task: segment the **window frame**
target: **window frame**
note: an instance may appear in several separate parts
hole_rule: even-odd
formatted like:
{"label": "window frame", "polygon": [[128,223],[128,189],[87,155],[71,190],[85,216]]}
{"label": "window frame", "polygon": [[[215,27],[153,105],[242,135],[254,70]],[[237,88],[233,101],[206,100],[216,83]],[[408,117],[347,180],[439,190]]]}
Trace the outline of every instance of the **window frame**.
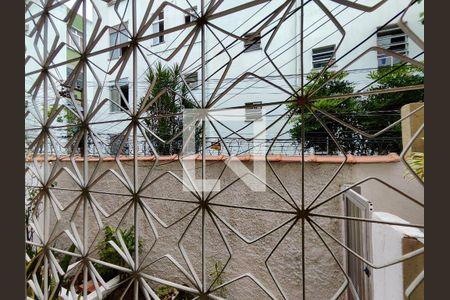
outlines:
{"label": "window frame", "polygon": [[[83,39],[83,32],[72,26],[68,28],[67,37],[67,44],[74,49],[78,49],[79,48],[77,47],[82,47]],[[78,46],[76,44],[69,32],[72,32],[77,38],[78,36]]]}
{"label": "window frame", "polygon": [[[109,46],[112,47],[129,41],[129,38],[127,34],[128,22],[126,22],[111,27],[109,31]],[[113,60],[118,59],[123,55],[124,49],[128,48],[128,46],[123,46],[125,47],[115,49],[110,51],[109,60]],[[113,45],[111,37],[112,35],[116,35],[117,39],[115,43]],[[119,54],[114,54],[117,53]]]}
{"label": "window frame", "polygon": [[129,83],[128,78],[124,78],[119,80],[119,86],[123,93],[122,87],[127,87],[127,91],[126,96],[124,92],[125,99],[122,98],[121,94],[117,88],[115,81],[110,82],[109,88],[111,104],[110,102],[110,113],[122,113],[125,111],[123,110],[128,110],[128,108],[125,102],[125,101],[129,103],[129,90],[130,86]]}
{"label": "window frame", "polygon": [[[75,83],[74,90],[82,92],[83,90],[83,85],[84,75],[82,69],[80,73],[75,81]],[[74,70],[74,69],[70,64],[66,66],[67,78],[71,75]]]}
{"label": "window frame", "polygon": [[245,122],[251,122],[259,120],[262,116],[263,111],[262,110],[262,101],[255,101],[251,102],[246,102],[245,105]]}
{"label": "window frame", "polygon": [[[261,39],[262,41],[261,35],[259,32],[253,39],[246,41],[243,42],[244,48],[244,52],[251,52],[255,51],[262,50]],[[244,38],[247,38],[255,34],[256,33],[249,33],[245,35],[244,34]]]}
{"label": "window frame", "polygon": [[[184,80],[191,90],[196,89],[198,86],[199,79],[198,72],[190,72],[192,73],[187,73],[183,75]],[[195,80],[191,80],[192,76],[193,78],[195,75]]]}
{"label": "window frame", "polygon": [[335,60],[336,52],[335,54],[336,49],[336,45],[334,44],[329,44],[331,45],[322,46],[315,48],[314,47],[311,51],[312,55],[312,65],[313,69],[320,69],[328,65],[331,60],[332,64]]}
{"label": "window frame", "polygon": [[[196,15],[197,10],[197,6],[193,6],[193,8],[189,7],[191,8],[186,9],[184,9],[190,13],[184,13],[184,24],[187,24],[194,21],[197,18],[192,15]],[[188,19],[189,17],[189,21]]]}
{"label": "window frame", "polygon": [[[164,27],[164,18],[165,18],[164,14],[164,10],[161,10],[156,19],[152,24],[152,33],[162,32],[165,30]],[[155,37],[152,39],[152,46],[156,46],[164,43],[165,42],[164,35],[160,35]],[[158,26],[158,31],[155,31],[155,26]]]}
{"label": "window frame", "polygon": [[[348,298],[355,298],[354,292],[358,293],[360,299],[373,299],[373,270],[371,267],[347,252],[344,258],[346,271],[355,286],[355,290],[348,290]],[[344,239],[345,245],[357,253],[370,261],[373,259],[372,248],[372,223],[368,222],[361,222],[350,220],[343,221]],[[355,186],[348,190],[349,185],[346,184],[341,186],[341,190],[346,190],[341,196],[344,203],[344,213],[346,217],[354,217],[358,218],[372,219],[373,203],[361,195],[361,186]]]}
{"label": "window frame", "polygon": [[[409,52],[409,43],[407,34],[396,24],[392,24],[380,29],[378,27],[378,31],[376,37],[377,46],[381,48],[389,50],[407,56]],[[402,62],[399,58],[392,56],[387,55],[384,53],[377,53],[377,62],[378,68],[390,67]],[[404,49],[401,50],[391,49],[392,47],[396,47],[404,45]],[[393,39],[397,39],[402,37],[403,41],[393,41]],[[387,62],[380,63],[383,59]],[[389,39],[389,43],[384,41]],[[386,61],[389,60],[389,63]]]}

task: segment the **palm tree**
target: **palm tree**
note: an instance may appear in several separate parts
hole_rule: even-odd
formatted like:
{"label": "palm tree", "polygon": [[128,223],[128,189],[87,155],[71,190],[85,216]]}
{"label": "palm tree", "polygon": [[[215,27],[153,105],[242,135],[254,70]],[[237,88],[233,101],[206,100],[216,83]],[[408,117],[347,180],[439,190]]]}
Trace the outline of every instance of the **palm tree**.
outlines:
{"label": "palm tree", "polygon": [[[160,62],[154,67],[148,70],[146,79],[150,85],[155,81],[154,86],[149,95],[150,99],[156,97],[162,90],[166,89],[166,92],[161,95],[159,99],[148,108],[149,117],[145,118],[145,122],[149,130],[166,142],[182,131],[183,127],[183,114],[184,109],[194,108],[194,102],[190,96],[189,90],[182,78],[181,68],[177,64],[172,67],[163,66]],[[153,135],[148,134],[149,139],[152,141],[155,149],[159,155],[169,155],[178,154],[182,147],[182,134],[169,143],[160,143]]]}

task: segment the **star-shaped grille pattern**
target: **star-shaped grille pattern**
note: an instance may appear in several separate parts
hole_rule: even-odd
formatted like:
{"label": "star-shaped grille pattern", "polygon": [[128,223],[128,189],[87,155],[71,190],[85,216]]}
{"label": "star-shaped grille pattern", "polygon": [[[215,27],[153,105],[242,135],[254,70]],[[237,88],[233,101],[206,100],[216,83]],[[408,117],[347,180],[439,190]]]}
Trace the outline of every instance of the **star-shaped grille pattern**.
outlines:
{"label": "star-shaped grille pattern", "polygon": [[[347,100],[354,97],[422,90],[423,85],[361,90],[344,94],[324,96],[319,93],[329,81],[349,70],[370,55],[392,56],[405,65],[423,69],[424,61],[394,51],[357,42],[351,50],[341,48],[352,33],[338,17],[337,7],[350,11],[356,17],[382,10],[387,1],[303,0],[194,1],[190,0],[170,1],[31,0],[25,6],[27,52],[25,57],[27,108],[26,114],[27,188],[34,190],[29,227],[35,235],[25,242],[36,252],[32,259],[27,252],[27,282],[29,291],[38,299],[53,299],[57,294],[66,299],[90,298],[95,292],[99,300],[113,294],[118,299],[159,299],[158,290],[161,286],[171,287],[196,299],[316,299],[317,290],[331,291],[325,297],[341,299],[347,291],[358,297],[342,258],[348,254],[374,269],[382,269],[423,254],[423,247],[388,261],[375,262],[349,247],[338,229],[345,222],[424,229],[424,225],[378,220],[368,217],[351,217],[344,214],[338,199],[354,187],[374,182],[405,199],[405,207],[423,208],[423,203],[388,182],[374,176],[363,178],[341,190],[336,188],[336,182],[342,175],[350,157],[328,125],[331,121],[367,140],[380,136],[423,109],[423,105],[377,132],[357,126],[321,108],[317,101]],[[311,187],[305,142],[306,115],[319,123],[341,154],[339,162]],[[305,40],[315,34],[309,22],[309,9],[314,9],[338,36],[332,56],[314,78],[307,80],[305,64]],[[258,121],[242,122],[238,128],[220,117],[233,111],[246,109],[245,102],[231,101],[255,85],[277,96],[261,101],[266,126],[247,133]],[[259,162],[267,166],[267,178],[260,178],[252,169],[234,174],[231,165],[240,163],[238,158],[252,153],[250,146],[237,156],[224,140],[231,137],[255,143],[263,135],[267,141]],[[273,163],[274,145],[285,135],[294,119],[300,123],[299,159],[287,174]],[[158,87],[158,76],[146,80],[146,75],[159,62],[169,66],[177,63],[179,90],[169,85]],[[156,120],[180,120],[188,108],[202,111],[196,121],[163,135],[149,125]],[[412,41],[423,50],[423,42],[404,19],[416,0],[389,15],[398,24]],[[161,153],[162,145],[170,145],[186,135],[183,143],[193,140],[199,143],[191,153],[183,145],[178,153]],[[400,155],[401,160],[422,187],[423,182],[408,163],[406,155],[423,130],[423,124]],[[211,157],[207,137],[211,132],[224,147],[224,155]],[[158,111],[168,95],[181,103],[178,113]],[[172,14],[184,15],[185,22],[170,19],[167,26],[154,30],[163,17]],[[249,61],[244,55],[262,40],[266,41],[260,54]],[[106,246],[119,259],[113,263],[100,254]],[[299,74],[286,74],[286,67],[294,61],[299,65]],[[117,277],[108,281],[99,269],[113,270]],[[188,83],[185,73],[199,73],[196,84]],[[349,57],[344,65],[334,58],[339,50]],[[107,228],[114,228],[113,237],[101,243]],[[280,47],[280,43],[298,49],[291,55]],[[104,134],[114,128],[116,134],[109,141]],[[128,91],[122,88],[126,75],[129,83]],[[167,35],[173,37],[169,44],[161,43]],[[335,75],[322,81],[331,68]],[[263,193],[255,191],[249,185],[265,189]],[[293,25],[300,34],[291,37]],[[213,183],[205,190],[206,179]],[[316,264],[328,267],[317,271]],[[423,273],[415,282],[423,281]]]}

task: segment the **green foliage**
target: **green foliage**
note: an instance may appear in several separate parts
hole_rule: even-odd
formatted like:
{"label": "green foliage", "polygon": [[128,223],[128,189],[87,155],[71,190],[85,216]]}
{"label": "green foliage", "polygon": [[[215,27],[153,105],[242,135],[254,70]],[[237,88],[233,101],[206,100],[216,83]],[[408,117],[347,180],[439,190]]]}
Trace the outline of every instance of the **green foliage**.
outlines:
{"label": "green foliage", "polygon": [[[28,263],[25,268],[26,280],[30,280],[31,279],[39,261],[41,257],[44,253],[41,248],[36,250],[35,254]],[[58,282],[54,277],[50,277],[49,287],[49,291],[50,299],[57,299],[64,282],[64,275],[59,275]],[[71,255],[67,254],[60,260],[59,264],[63,272],[66,272],[73,258]],[[39,282],[42,280],[42,274],[44,267],[42,261],[36,274]],[[35,300],[35,294],[30,287],[27,291],[27,296]],[[75,250],[75,245],[73,244],[66,250],[73,253]]]}
{"label": "green foliage", "polygon": [[[416,85],[424,83],[424,75],[422,69],[409,65],[400,66],[396,65],[392,67],[381,68],[368,74],[371,80],[377,80],[377,85],[369,90],[369,91],[391,88]],[[414,91],[398,92],[384,94],[376,94],[368,97],[361,103],[366,111],[370,111],[382,109],[397,109],[406,104],[423,100],[424,94],[424,90],[418,90]]]}
{"label": "green foliage", "polygon": [[[69,140],[77,134],[80,130],[80,120],[70,109],[66,108],[62,109],[63,114],[56,117],[56,122],[62,122],[65,120],[67,126],[66,130],[67,134],[67,140]],[[53,105],[49,105],[48,110],[48,116],[49,116],[58,108]],[[82,152],[84,148],[83,147],[84,140],[82,138],[81,140],[78,147],[80,150],[80,152]]]}
{"label": "green foliage", "polygon": [[[120,243],[116,235],[116,229],[110,226],[106,226],[104,230],[105,237],[99,243],[99,256],[100,260],[113,264],[121,266],[125,266],[125,262],[121,256],[117,252],[109,242],[109,241],[113,241],[120,247]],[[132,226],[126,230],[120,230],[121,235],[126,246],[131,255],[133,255],[135,250],[135,243],[134,226]],[[97,270],[104,280],[109,280],[119,275],[119,271],[102,265],[97,263],[96,265]],[[138,250],[140,254],[142,251],[142,242],[140,239],[138,242]]]}
{"label": "green foliage", "polygon": [[[194,102],[190,97],[189,90],[181,78],[182,74],[179,66],[168,67],[164,66],[159,62],[155,67],[150,69],[147,75],[147,80],[150,85],[155,79],[155,84],[148,99],[142,99],[141,106],[143,102],[151,101],[164,90],[167,91],[148,108],[148,112],[155,117],[146,118],[145,122],[149,129],[159,137],[164,140],[169,140],[182,130],[183,126],[183,120],[182,113],[184,109],[194,108]],[[171,143],[165,144],[158,142],[153,143],[157,152],[161,155],[169,155],[177,153],[181,150],[182,144],[182,135]],[[150,140],[156,141],[152,135],[148,134]]]}
{"label": "green foliage", "polygon": [[[335,116],[341,120],[368,133],[375,133],[387,127],[400,119],[400,108],[406,104],[423,100],[424,94],[423,89],[409,91],[385,93],[377,93],[361,98],[356,97],[333,99],[314,100],[313,105],[319,109]],[[352,130],[328,118],[317,112],[316,114],[330,130],[338,142],[347,153],[372,155],[377,154],[386,154],[390,152],[401,153],[401,124],[396,125],[382,134],[383,141],[378,144],[364,138]],[[424,84],[424,75],[421,69],[408,65],[397,65],[392,67],[382,68],[370,73],[367,77],[376,82],[368,91],[373,91]],[[305,109],[304,119],[305,125],[305,148],[313,147],[316,152],[325,152],[329,154],[334,154],[339,150],[333,142],[321,124]],[[344,79],[348,75],[344,73],[335,77],[318,90],[314,97],[350,94],[354,92],[352,83]],[[301,119],[297,103],[292,103],[288,106],[297,113],[291,120],[294,125],[290,132],[292,138],[301,141]],[[332,77],[336,73],[327,70],[314,86],[319,87]],[[310,80],[317,76],[317,72],[313,72],[306,78]],[[310,92],[312,84],[305,87],[306,95]]]}
{"label": "green foliage", "polygon": [[[354,88],[352,83],[345,79],[348,74],[344,72],[337,74],[332,71],[326,71],[323,75],[312,83],[304,87],[304,95],[310,94],[312,90],[321,87],[314,95],[314,97],[336,96],[354,93]],[[339,150],[333,142],[323,126],[320,123],[306,108],[304,114],[305,134],[305,148],[313,147],[316,152],[324,152],[333,153]],[[340,119],[349,123],[354,123],[354,117],[351,113],[355,112],[357,108],[357,98],[353,97],[345,97],[343,98],[318,100],[313,102],[314,106],[323,111],[333,114],[338,113]],[[340,124],[322,116],[319,112],[315,112],[321,119],[346,150],[351,151],[355,146],[351,139],[355,133],[350,131]],[[289,103],[288,108],[293,108],[296,114],[291,120],[294,125],[290,132],[291,137],[301,142],[301,118],[300,109],[297,103]],[[307,77],[308,82],[318,76],[318,71],[313,71]]]}
{"label": "green foliage", "polygon": [[[167,286],[162,286],[157,288],[155,292],[161,300],[192,300],[195,296],[187,293],[181,290],[179,290],[173,287]],[[211,271],[209,275],[214,282],[212,287],[214,288],[221,285],[225,282],[224,277],[226,272],[222,272],[223,266],[221,261],[215,261],[213,265],[213,269]],[[216,296],[223,298],[227,298],[228,291],[225,287],[218,290],[213,293]]]}
{"label": "green foliage", "polygon": [[[424,26],[424,12],[421,12],[420,15],[420,21]],[[417,0],[417,4],[419,4],[424,0]]]}
{"label": "green foliage", "polygon": [[168,286],[161,286],[163,287],[159,287],[156,291],[156,293],[161,300],[171,300],[178,292],[179,291],[175,288]]}
{"label": "green foliage", "polygon": [[161,300],[191,300],[195,298],[195,296],[189,294],[181,290],[179,290],[173,287],[167,286],[162,286],[158,288],[155,291],[157,295]]}
{"label": "green foliage", "polygon": [[[30,225],[30,223],[32,216],[39,204],[38,201],[39,197],[38,196],[41,191],[40,187],[26,187],[25,210],[25,226],[26,238],[29,242],[33,240],[34,232]],[[35,246],[26,243],[25,247],[27,255],[32,258],[36,255],[36,251]],[[57,186],[57,181],[51,182],[51,187]]]}
{"label": "green foliage", "polygon": [[[407,156],[406,159],[407,162],[414,171],[423,182],[424,180],[424,153],[420,152],[413,152]],[[411,179],[413,179],[413,175],[409,173],[408,169],[405,173],[405,177],[407,177]]]}
{"label": "green foliage", "polygon": [[[80,121],[78,117],[70,110],[66,108],[64,110],[64,118],[66,121],[67,125],[79,125]],[[79,127],[77,126],[69,126],[67,129],[67,135],[69,139],[77,134],[79,130]]]}
{"label": "green foliage", "polygon": [[[34,201],[40,190],[40,189],[35,187],[31,187],[30,189],[29,187],[27,192],[28,196],[26,199],[25,212],[25,223],[26,237],[28,241],[32,241],[33,240],[34,232],[32,228],[30,227],[30,223],[34,209],[35,209],[35,201]],[[35,248],[33,245],[27,244],[25,246],[26,254],[31,258],[35,256],[36,252]]]}
{"label": "green foliage", "polygon": [[[399,92],[373,94],[364,98],[360,103],[360,111],[368,113],[368,117],[363,118],[359,118],[358,123],[364,130],[370,133],[375,133],[385,128],[400,119],[400,110],[403,105],[415,102],[423,101],[424,97],[424,89]],[[374,91],[399,87],[418,85],[424,83],[424,75],[421,69],[409,65],[399,66],[397,65],[392,67],[382,68],[369,74],[369,78],[373,80],[377,80],[377,85],[369,89],[369,91]],[[401,138],[401,124],[398,124],[381,135],[385,138]],[[394,143],[384,151],[401,153],[401,143]],[[371,116],[370,112],[382,112]],[[386,154],[379,151],[378,154]]]}
{"label": "green foliage", "polygon": [[[66,129],[67,133],[67,139],[68,141],[73,137],[79,133],[80,129],[80,121],[78,117],[70,110],[66,108],[65,107],[63,111],[64,113],[63,118],[65,119],[67,127]],[[77,147],[80,151],[80,153],[83,153],[84,149],[84,139],[81,139]]]}
{"label": "green foliage", "polygon": [[[222,272],[223,268],[222,262],[220,261],[216,261],[213,266],[213,269],[210,275],[215,282],[214,283],[212,288],[217,287],[225,283],[224,277],[226,272]],[[218,296],[222,298],[226,298],[228,293],[227,288],[223,287],[214,292],[214,295]]]}

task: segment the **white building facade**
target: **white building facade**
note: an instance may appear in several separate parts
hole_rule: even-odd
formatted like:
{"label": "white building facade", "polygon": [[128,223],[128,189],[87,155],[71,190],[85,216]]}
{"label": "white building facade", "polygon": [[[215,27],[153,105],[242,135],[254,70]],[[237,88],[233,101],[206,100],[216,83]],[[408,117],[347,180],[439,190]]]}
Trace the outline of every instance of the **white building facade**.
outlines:
{"label": "white building facade", "polygon": [[[355,91],[362,89],[371,82],[367,75],[381,66],[394,65],[402,60],[369,49],[375,46],[380,46],[417,60],[424,60],[423,51],[398,25],[409,0],[386,1],[380,8],[370,12],[349,7],[330,0],[314,1],[224,1],[211,13],[209,4],[202,9],[209,22],[203,33],[195,27],[202,14],[201,0],[155,1],[149,10],[149,1],[137,0],[134,8],[131,1],[98,1],[87,7],[86,36],[88,43],[95,44],[91,50],[90,68],[78,74],[74,97],[64,93],[62,102],[72,107],[78,104],[81,108],[83,99],[92,104],[95,97],[100,110],[92,121],[92,129],[96,134],[105,153],[117,146],[117,136],[123,133],[131,118],[129,114],[134,102],[139,103],[148,90],[147,72],[159,62],[168,67],[182,64],[182,73],[191,90],[189,97],[200,107],[208,107],[210,116],[218,119],[214,127],[206,123],[207,143],[222,142],[219,138],[242,140],[247,139],[270,140],[262,145],[266,151],[271,139],[290,140],[289,130],[292,126],[285,115],[287,108],[283,102],[308,82],[307,75],[328,65],[331,71],[345,70],[348,74],[347,79],[355,84]],[[83,43],[83,23],[58,21],[54,24],[60,34],[58,42],[63,44],[55,63],[73,60],[70,64],[54,68],[55,82],[63,90],[68,77],[79,61],[76,54],[81,51],[73,40]],[[403,17],[408,27],[423,39],[423,27],[419,16],[424,4],[414,4]],[[73,4],[78,2],[72,2],[53,11],[63,21]],[[135,54],[127,50],[135,35],[139,35],[139,46]],[[28,54],[35,56],[34,38],[30,37],[26,40]],[[258,135],[258,121],[265,129],[265,136]],[[142,136],[142,147],[138,151],[150,151]],[[26,73],[34,69],[29,62]],[[222,147],[222,152],[210,151],[210,154],[226,153]],[[63,126],[65,118],[56,118]],[[200,63],[202,59],[206,62],[202,70]],[[83,77],[88,81],[83,88]],[[77,14],[83,14],[81,5]],[[58,134],[65,134],[61,128]],[[114,50],[104,50],[116,46]],[[132,19],[133,11],[137,17]]]}

